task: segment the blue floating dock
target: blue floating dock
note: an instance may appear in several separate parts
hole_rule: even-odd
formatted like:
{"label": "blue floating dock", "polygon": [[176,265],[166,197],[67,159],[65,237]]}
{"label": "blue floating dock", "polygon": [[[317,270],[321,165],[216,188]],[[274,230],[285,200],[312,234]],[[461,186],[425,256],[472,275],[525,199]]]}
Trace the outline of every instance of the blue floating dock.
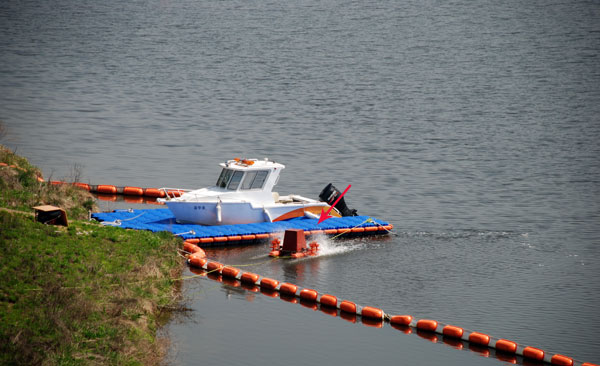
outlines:
{"label": "blue floating dock", "polygon": [[167,231],[186,239],[200,239],[204,245],[216,244],[220,245],[255,239],[264,239],[271,234],[285,231],[287,229],[302,229],[306,231],[323,231],[327,234],[346,233],[350,232],[354,235],[387,234],[392,227],[389,223],[366,216],[358,216],[335,218],[331,218],[317,225],[319,219],[297,218],[281,221],[233,225],[209,226],[190,224],[181,224],[177,223],[171,211],[167,209],[147,209],[143,210],[118,210],[108,213],[93,213],[91,217],[106,224],[128,229],[147,230],[154,232]]}

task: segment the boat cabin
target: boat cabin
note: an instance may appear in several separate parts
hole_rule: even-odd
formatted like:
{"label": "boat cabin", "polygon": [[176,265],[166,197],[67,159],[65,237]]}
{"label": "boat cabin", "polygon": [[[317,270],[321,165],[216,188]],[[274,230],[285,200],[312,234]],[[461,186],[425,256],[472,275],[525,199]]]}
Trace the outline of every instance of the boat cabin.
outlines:
{"label": "boat cabin", "polygon": [[262,191],[271,192],[273,188],[278,182],[280,172],[286,167],[282,164],[267,160],[247,159],[242,160],[237,158],[220,164],[223,168],[216,183],[216,187],[231,191]]}

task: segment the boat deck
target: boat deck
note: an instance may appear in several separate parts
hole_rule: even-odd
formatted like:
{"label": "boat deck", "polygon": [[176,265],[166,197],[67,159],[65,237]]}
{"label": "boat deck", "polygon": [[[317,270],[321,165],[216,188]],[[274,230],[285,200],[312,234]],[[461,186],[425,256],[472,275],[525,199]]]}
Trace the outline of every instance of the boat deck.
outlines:
{"label": "boat deck", "polygon": [[263,240],[289,229],[303,229],[307,235],[322,233],[328,235],[346,234],[356,236],[379,234],[386,234],[393,228],[389,223],[366,216],[353,216],[337,218],[331,218],[317,225],[319,219],[297,218],[283,221],[233,225],[209,226],[190,224],[178,224],[170,210],[166,209],[146,209],[142,210],[117,210],[107,213],[94,213],[91,217],[108,225],[112,225],[128,229],[145,230],[156,232],[167,231],[186,239],[197,239],[201,245],[218,245],[243,244],[258,240]]}

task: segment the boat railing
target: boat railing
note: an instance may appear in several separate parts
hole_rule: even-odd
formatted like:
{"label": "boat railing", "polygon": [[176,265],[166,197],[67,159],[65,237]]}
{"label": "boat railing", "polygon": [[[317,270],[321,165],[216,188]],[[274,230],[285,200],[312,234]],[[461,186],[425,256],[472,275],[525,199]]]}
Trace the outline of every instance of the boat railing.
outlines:
{"label": "boat railing", "polygon": [[191,189],[176,188],[166,187],[157,188],[165,193],[165,198],[168,199],[176,197],[179,197],[184,193],[192,191]]}

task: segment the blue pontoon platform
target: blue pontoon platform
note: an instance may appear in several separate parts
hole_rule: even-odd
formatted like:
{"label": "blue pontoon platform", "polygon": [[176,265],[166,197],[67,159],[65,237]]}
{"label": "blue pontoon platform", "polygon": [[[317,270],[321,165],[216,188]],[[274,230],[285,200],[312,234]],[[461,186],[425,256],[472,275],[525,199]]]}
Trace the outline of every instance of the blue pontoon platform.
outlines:
{"label": "blue pontoon platform", "polygon": [[337,218],[331,218],[318,225],[318,219],[304,218],[297,218],[281,221],[234,225],[208,226],[189,224],[178,224],[169,209],[146,209],[144,210],[117,210],[107,213],[95,213],[91,216],[106,225],[112,225],[127,229],[146,230],[154,232],[167,231],[186,239],[197,239],[200,244],[207,245],[242,244],[247,241],[253,241],[266,239],[288,229],[303,229],[307,235],[322,233],[328,235],[344,234],[359,235],[386,234],[393,228],[389,223],[366,216],[352,216]]}

